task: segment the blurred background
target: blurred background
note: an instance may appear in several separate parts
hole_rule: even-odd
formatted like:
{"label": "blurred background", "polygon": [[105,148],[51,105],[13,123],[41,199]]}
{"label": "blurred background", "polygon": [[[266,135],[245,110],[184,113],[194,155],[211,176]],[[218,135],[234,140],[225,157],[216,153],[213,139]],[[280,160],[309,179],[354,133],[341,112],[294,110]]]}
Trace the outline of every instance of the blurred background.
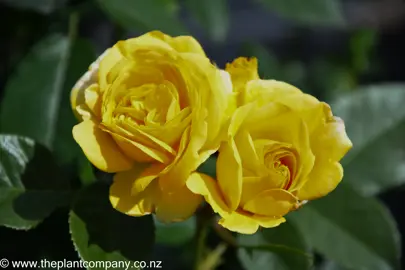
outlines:
{"label": "blurred background", "polygon": [[[220,67],[240,56],[253,56],[258,58],[261,77],[286,81],[324,101],[336,104],[336,114],[348,121],[347,128],[355,146],[357,162],[347,166],[348,180],[364,197],[375,196],[387,206],[399,233],[405,234],[404,196],[405,170],[404,137],[405,101],[403,93],[405,82],[405,2],[401,0],[93,0],[0,0],[0,103],[1,132],[28,135],[47,146],[49,141],[40,129],[50,127],[39,122],[34,132],[32,126],[37,123],[31,116],[45,115],[48,102],[45,95],[59,91],[52,108],[59,114],[53,131],[57,159],[69,177],[85,179],[94,177],[82,158],[77,157],[79,151],[71,138],[71,127],[76,123],[69,106],[69,90],[94,59],[118,40],[136,36],[151,30],[159,30],[172,35],[188,34],[199,40],[209,57]],[[60,209],[34,229],[27,232],[0,227],[0,257],[29,260],[41,257],[76,260],[77,256],[70,237],[66,209]],[[156,248],[154,257],[164,261],[164,269],[190,269],[186,243],[168,248],[165,242],[174,242],[166,239]],[[223,256],[220,269],[294,269],[272,267],[269,257],[246,265],[233,249],[228,249]],[[316,247],[315,269],[327,270],[340,269],[364,270],[373,269],[401,269],[400,266],[390,268],[355,265],[350,267],[329,253],[322,254]],[[368,235],[378,234],[380,229],[373,223],[360,225],[353,238],[363,229],[371,231]],[[396,257],[401,256],[402,269],[405,269],[404,252],[398,248]],[[219,240],[210,234],[209,243],[214,247]],[[184,233],[182,228],[172,231],[173,236]],[[359,152],[356,146],[357,142],[368,151]],[[384,248],[384,243],[375,243],[377,251]],[[352,240],[331,237],[336,241],[342,239],[349,246]],[[325,247],[337,244],[324,239]],[[30,109],[30,117],[24,114],[24,108]],[[366,91],[374,92],[369,96],[362,93]],[[405,241],[397,235],[395,241]],[[168,236],[157,235],[163,239]],[[10,114],[14,120],[10,122]]]}

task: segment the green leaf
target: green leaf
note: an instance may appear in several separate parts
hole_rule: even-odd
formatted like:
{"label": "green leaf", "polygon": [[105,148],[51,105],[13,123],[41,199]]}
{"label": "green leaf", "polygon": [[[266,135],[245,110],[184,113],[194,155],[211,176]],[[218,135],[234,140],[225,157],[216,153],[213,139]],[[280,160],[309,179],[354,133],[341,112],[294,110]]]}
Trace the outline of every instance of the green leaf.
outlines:
{"label": "green leaf", "polygon": [[17,71],[7,84],[5,96],[2,105],[0,116],[0,130],[5,133],[11,133],[30,137],[54,150],[56,158],[60,164],[65,164],[84,156],[80,148],[73,139],[72,129],[77,123],[70,105],[70,90],[76,82],[87,70],[89,66],[96,58],[93,45],[86,40],[78,39],[72,44],[67,37],[60,35],[53,35],[43,40],[37,44],[19,66]]}
{"label": "green leaf", "polygon": [[344,20],[342,12],[342,8],[339,0],[308,0],[304,1],[300,0],[257,0],[270,9],[270,10],[275,12],[288,19],[290,19],[303,24],[312,25],[316,24],[323,25],[335,25],[339,26],[343,24]]}
{"label": "green leaf", "polygon": [[228,0],[207,0],[203,1],[197,0],[187,0],[185,3],[192,17],[197,19],[199,23],[203,26],[210,38],[214,41],[218,42],[222,42],[226,39],[229,27],[229,21]]}
{"label": "green leaf", "polygon": [[317,270],[357,270],[353,268],[351,268],[343,267],[336,263],[332,261],[327,261],[322,264],[322,265],[317,268]]}
{"label": "green leaf", "polygon": [[343,266],[356,269],[379,270],[385,270],[400,269],[400,250],[399,233],[396,227],[395,221],[387,209],[375,199],[363,197],[359,194],[346,183],[341,183],[335,191],[322,199],[310,202],[298,210],[287,216],[287,221],[291,218],[301,231],[309,243],[320,253]]}
{"label": "green leaf", "polygon": [[[123,214],[113,209],[109,201],[109,186],[99,182],[85,188],[79,195],[73,206],[73,210],[70,213],[69,223],[73,242],[81,258],[86,261],[120,261],[124,262],[135,261],[147,261],[154,245],[154,225],[152,216],[136,217],[131,217]],[[91,269],[105,269],[101,267]]]}
{"label": "green leaf", "polygon": [[101,8],[116,22],[126,28],[144,31],[160,30],[170,35],[178,35],[187,33],[183,26],[177,17],[177,10],[176,3],[172,1],[162,0],[135,0],[137,1],[129,0],[97,0]]}
{"label": "green leaf", "polygon": [[63,86],[68,59],[69,49],[69,39],[61,35],[52,35],[38,43],[18,67],[16,72],[7,83],[1,108],[0,119],[0,125],[2,133],[11,133],[30,137],[36,141],[41,143],[50,148],[53,144],[58,120],[58,114],[59,106],[63,90]]}
{"label": "green leaf", "polygon": [[77,39],[72,45],[68,66],[66,70],[65,78],[58,114],[58,120],[56,126],[56,135],[54,145],[55,154],[61,164],[66,164],[79,157],[81,159],[85,159],[82,151],[78,145],[74,140],[72,134],[72,129],[78,122],[73,113],[70,102],[70,93],[72,88],[77,81],[88,69],[90,65],[96,58],[96,56],[93,45],[88,41],[84,39]]}
{"label": "green leaf", "polygon": [[30,0],[1,0],[6,4],[17,8],[33,10],[44,14],[48,14],[57,9],[58,8],[62,7],[67,1],[68,0],[34,0],[36,1]]}
{"label": "green leaf", "polygon": [[188,242],[193,238],[196,231],[196,224],[195,217],[191,217],[185,221],[166,224],[158,221],[156,218],[154,219],[156,228],[156,243],[174,246],[178,246],[183,245]]}
{"label": "green leaf", "polygon": [[345,95],[331,104],[334,114],[342,118],[345,122],[346,130],[350,139],[352,140],[353,147],[342,161],[345,171],[345,181],[349,182],[364,194],[371,195],[399,185],[405,183],[405,157],[403,153],[405,146],[403,135],[405,131],[405,85],[395,84],[381,84],[360,89],[351,94]]}
{"label": "green leaf", "polygon": [[307,253],[309,249],[303,238],[292,223],[285,223],[276,228],[265,229],[260,232],[253,235],[238,235],[238,243],[241,247],[238,251],[238,256],[241,261],[244,268],[248,270],[275,269],[279,270],[310,269],[312,265],[312,257]]}
{"label": "green leaf", "polygon": [[63,176],[56,164],[50,152],[44,147],[36,143],[31,139],[24,137],[5,135],[0,135],[0,225],[18,229],[29,229],[35,226],[50,214],[53,210],[70,202],[71,195],[69,189],[68,181]]}

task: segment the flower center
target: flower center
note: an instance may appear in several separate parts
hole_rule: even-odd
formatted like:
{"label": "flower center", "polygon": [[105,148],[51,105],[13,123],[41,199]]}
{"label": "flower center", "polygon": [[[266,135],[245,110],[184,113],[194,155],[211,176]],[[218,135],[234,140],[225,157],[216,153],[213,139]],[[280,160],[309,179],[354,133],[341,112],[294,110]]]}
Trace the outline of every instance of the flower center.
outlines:
{"label": "flower center", "polygon": [[[261,148],[261,153],[263,157],[263,164],[269,176],[269,181],[277,181],[276,186],[288,190],[296,176],[297,164],[297,159],[298,155],[296,150],[289,144],[268,140],[266,140],[255,144]],[[275,180],[274,173],[281,176],[276,178],[281,180]]]}
{"label": "flower center", "polygon": [[131,118],[137,125],[154,126],[160,126],[171,120],[180,112],[180,108],[178,100],[178,94],[173,84],[168,81],[164,81],[159,84],[146,84],[127,90],[127,92],[122,98],[121,96],[117,106],[114,111],[114,115],[119,118]]}

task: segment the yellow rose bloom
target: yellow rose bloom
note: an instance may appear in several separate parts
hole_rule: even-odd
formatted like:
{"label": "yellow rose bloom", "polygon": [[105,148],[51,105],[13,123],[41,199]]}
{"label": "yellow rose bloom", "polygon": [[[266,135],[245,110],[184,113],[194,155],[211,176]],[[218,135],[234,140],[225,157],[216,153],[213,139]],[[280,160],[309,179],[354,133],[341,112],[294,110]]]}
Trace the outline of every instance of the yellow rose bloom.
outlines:
{"label": "yellow rose bloom", "polygon": [[260,226],[267,228],[274,227],[285,221],[284,216],[291,211],[298,208],[303,201],[319,198],[334,190],[343,177],[343,170],[339,161],[353,145],[346,134],[343,121],[333,115],[328,105],[286,83],[273,80],[259,80],[256,59],[239,58],[225,68],[231,76],[234,89],[237,93],[238,107],[230,120],[226,140],[220,147],[216,166],[217,180],[205,175],[193,174],[186,184],[194,193],[203,195],[206,200],[221,217],[219,224],[228,229],[240,233],[251,234],[257,231]]}
{"label": "yellow rose bloom", "polygon": [[139,37],[119,42],[105,52],[90,68],[74,87],[71,94],[72,106],[81,122],[73,128],[73,136],[91,163],[102,171],[116,173],[110,192],[110,200],[114,208],[128,215],[141,216],[155,212],[158,218],[164,221],[173,221],[185,219],[192,215],[202,200],[201,196],[190,192],[185,185],[189,175],[212,154],[219,148],[219,135],[227,115],[228,97],[232,92],[229,74],[216,68],[206,56],[199,43],[190,36],[171,37],[155,30]]}

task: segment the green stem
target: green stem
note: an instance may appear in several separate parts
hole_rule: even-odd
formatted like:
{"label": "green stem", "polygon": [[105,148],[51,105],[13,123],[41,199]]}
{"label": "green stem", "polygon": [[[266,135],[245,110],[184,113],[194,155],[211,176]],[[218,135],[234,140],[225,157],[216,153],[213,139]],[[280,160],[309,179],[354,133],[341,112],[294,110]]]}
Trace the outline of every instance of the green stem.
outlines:
{"label": "green stem", "polygon": [[205,217],[197,215],[197,233],[196,237],[197,241],[196,250],[196,254],[195,261],[194,270],[200,270],[200,267],[204,259],[205,251],[205,244],[206,238],[208,231],[208,226],[209,222],[203,218]]}
{"label": "green stem", "polygon": [[197,223],[196,244],[196,252],[194,270],[201,270],[204,263],[205,258],[206,254],[206,248],[205,243],[209,228],[212,221],[215,216],[215,214],[210,206],[207,204],[200,208],[196,215],[197,219]]}
{"label": "green stem", "polygon": [[73,43],[76,38],[77,38],[78,32],[79,19],[80,19],[79,13],[77,11],[73,11],[70,15],[69,20],[69,28],[68,37],[71,43]]}
{"label": "green stem", "polygon": [[238,244],[236,239],[232,234],[231,232],[217,224],[216,224],[213,226],[214,230],[221,239],[222,240],[230,246],[233,247],[238,247]]}

